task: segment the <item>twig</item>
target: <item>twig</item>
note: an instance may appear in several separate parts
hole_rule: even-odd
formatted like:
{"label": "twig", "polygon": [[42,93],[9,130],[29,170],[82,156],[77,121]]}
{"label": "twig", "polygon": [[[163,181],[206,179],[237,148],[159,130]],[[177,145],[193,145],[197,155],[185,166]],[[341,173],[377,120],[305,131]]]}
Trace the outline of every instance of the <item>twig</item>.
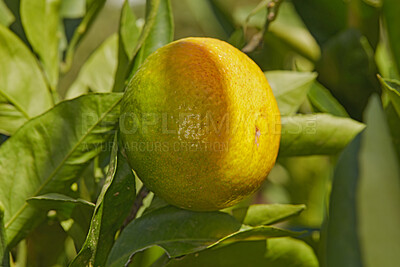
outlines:
{"label": "twig", "polygon": [[129,215],[125,220],[120,230],[121,231],[132,221],[136,218],[137,213],[141,206],[142,206],[144,198],[147,196],[150,191],[143,185],[139,191],[132,207]]}
{"label": "twig", "polygon": [[276,18],[280,6],[283,1],[284,0],[271,0],[267,5],[267,15],[266,20],[264,26],[261,31],[254,35],[253,36],[246,46],[242,48],[242,52],[248,53],[253,51],[263,43],[263,38],[270,25]]}

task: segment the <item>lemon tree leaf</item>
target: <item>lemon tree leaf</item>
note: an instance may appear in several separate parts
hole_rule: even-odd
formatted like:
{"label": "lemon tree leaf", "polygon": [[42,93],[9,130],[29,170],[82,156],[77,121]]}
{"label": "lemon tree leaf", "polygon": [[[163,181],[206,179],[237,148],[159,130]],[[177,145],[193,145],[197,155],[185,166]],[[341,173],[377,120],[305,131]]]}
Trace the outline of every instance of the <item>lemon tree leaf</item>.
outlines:
{"label": "lemon tree leaf", "polygon": [[365,125],[349,118],[336,117],[328,114],[310,114],[306,115],[283,116],[281,119],[282,125],[282,132],[279,156],[295,156],[316,155],[335,154],[340,152],[358,133],[364,129]]}
{"label": "lemon tree leaf", "polygon": [[395,25],[400,25],[400,18],[398,15],[400,12],[400,6],[396,0],[385,0],[382,7],[383,13],[383,17],[385,21],[385,25],[387,30],[389,45],[391,48],[398,74],[400,74],[400,33]]}
{"label": "lemon tree leaf", "polygon": [[46,86],[45,81],[38,65],[33,55],[20,39],[8,29],[1,25],[0,26],[0,79],[1,83],[0,88],[0,133],[11,135],[29,119],[42,113],[48,109],[53,105],[51,96]]}
{"label": "lemon tree leaf", "polygon": [[400,164],[400,116],[396,111],[392,103],[390,103],[386,106],[385,111],[392,138],[392,141],[396,150],[398,155],[399,162]]}
{"label": "lemon tree leaf", "polygon": [[361,121],[363,112],[369,97],[374,92],[380,93],[379,83],[376,77],[377,70],[375,62],[373,49],[368,40],[358,29],[350,28],[336,35],[327,42],[323,48],[320,62],[316,66],[316,70],[319,74],[318,81],[329,89],[335,97],[345,108],[351,117]]}
{"label": "lemon tree leaf", "polygon": [[278,103],[279,109],[282,115],[290,115],[296,113],[302,103],[306,100],[307,94],[317,75],[316,73],[308,72],[279,71],[269,71],[265,73],[265,74],[270,85],[273,91],[275,97]]}
{"label": "lemon tree leaf", "polygon": [[394,262],[399,262],[400,246],[396,240],[400,237],[400,231],[397,226],[400,222],[400,169],[396,154],[392,144],[386,119],[378,96],[374,95],[369,102],[364,114],[367,127],[346,149],[341,156],[335,171],[330,202],[330,213],[328,217],[327,227],[326,248],[326,260],[329,266],[341,266],[345,265],[358,266],[374,266],[378,265],[389,266]]}
{"label": "lemon tree leaf", "polygon": [[359,160],[360,175],[357,195],[358,231],[363,260],[366,266],[376,266],[378,265],[387,266],[400,261],[400,245],[396,240],[400,240],[400,230],[398,226],[400,222],[400,168],[398,159],[392,144],[388,127],[382,107],[378,97],[374,95],[369,102],[365,114],[365,120],[368,126],[362,136]]}
{"label": "lemon tree leaf", "polygon": [[396,80],[382,79],[384,78],[378,77],[381,83],[383,90],[388,94],[389,98],[393,105],[393,106],[400,117],[400,81]]}
{"label": "lemon tree leaf", "polygon": [[312,85],[308,93],[307,97],[315,112],[329,113],[335,116],[344,117],[350,117],[342,105],[333,97],[329,90],[319,83],[316,80]]}
{"label": "lemon tree leaf", "polygon": [[235,243],[220,248],[210,249],[197,253],[188,255],[180,259],[171,259],[165,266],[171,267],[186,266],[191,266],[195,267],[206,266],[232,267],[249,266],[258,266],[281,267],[293,266],[304,267],[319,267],[318,260],[311,247],[302,241],[288,237],[281,238],[275,238],[262,241],[247,241]]}
{"label": "lemon tree leaf", "polygon": [[[170,0],[160,0],[160,2],[155,20],[146,38],[137,55],[135,55],[133,70],[131,71],[131,75],[135,74],[134,73],[148,56],[157,49],[167,44],[173,40],[174,32],[174,25],[173,20]],[[146,10],[149,10],[147,16],[150,16],[151,8],[151,4],[148,0]]]}
{"label": "lemon tree leaf", "polygon": [[71,19],[84,17],[86,10],[86,1],[84,0],[69,0],[67,1],[61,1],[60,12],[60,16],[64,18],[69,18]]}
{"label": "lemon tree leaf", "polygon": [[70,42],[69,43],[66,51],[65,58],[64,62],[62,66],[62,71],[64,72],[68,71],[71,66],[76,47],[82,39],[89,29],[95,19],[105,4],[106,0],[86,0],[86,13],[79,25],[75,31]]}
{"label": "lemon tree leaf", "polygon": [[92,203],[82,199],[75,199],[65,195],[56,193],[50,193],[38,196],[27,199],[27,203],[38,208],[46,210],[46,211],[51,210],[57,210],[57,215],[61,215],[63,220],[70,218],[72,213],[74,209],[80,206],[88,209],[93,211],[95,205]]}
{"label": "lemon tree leaf", "polygon": [[120,43],[125,54],[129,59],[132,59],[133,53],[138,39],[140,34],[140,30],[136,24],[136,17],[130,6],[129,1],[126,0],[123,5],[121,12],[120,24],[119,29],[119,33]]}
{"label": "lemon tree leaf", "polygon": [[329,214],[327,223],[322,232],[325,237],[320,240],[325,240],[326,244],[325,260],[328,266],[347,266],[362,267],[361,253],[358,241],[357,226],[357,212],[355,196],[356,194],[359,174],[358,157],[360,146],[361,135],[358,135],[341,154],[334,173],[329,205]]}
{"label": "lemon tree leaf", "polygon": [[115,81],[113,89],[115,91],[123,91],[124,89],[126,74],[129,64],[132,59],[134,50],[138,40],[140,34],[140,30],[136,24],[136,17],[131,8],[128,0],[125,0],[121,11],[119,28],[118,35],[119,33],[118,46],[118,64],[117,69],[115,75]]}
{"label": "lemon tree leaf", "polygon": [[58,81],[59,65],[60,58],[58,49],[61,33],[59,33],[59,19],[60,21],[59,12],[61,3],[60,0],[38,0],[34,1],[26,0],[21,0],[20,11],[22,24],[26,35],[33,49],[41,61],[46,74],[47,79],[52,89],[55,90]]}
{"label": "lemon tree leaf", "polygon": [[298,205],[276,204],[259,204],[255,205],[252,205],[248,207],[237,208],[232,210],[233,216],[243,223],[243,224],[253,226],[274,224],[288,219],[299,214],[305,209],[305,205]]}
{"label": "lemon tree leaf", "polygon": [[111,92],[114,82],[114,76],[117,65],[117,56],[118,38],[116,34],[113,34],[102,43],[93,53],[84,64],[81,69],[77,78],[67,92],[66,97],[68,100],[87,93],[90,91],[95,92]]}
{"label": "lemon tree leaf", "polygon": [[8,267],[9,265],[9,252],[7,248],[7,243],[5,234],[4,223],[4,208],[1,202],[0,203],[0,262],[1,266]]}
{"label": "lemon tree leaf", "polygon": [[383,79],[382,77],[378,76],[382,86],[383,91],[387,93],[389,100],[385,108],[385,111],[390,131],[392,137],[392,141],[397,152],[399,161],[400,163],[400,82],[397,80],[393,80]]}
{"label": "lemon tree leaf", "polygon": [[[52,210],[56,211],[57,218],[61,221],[61,225],[63,225],[64,231],[68,233],[72,237],[77,248],[83,247],[82,246],[89,228],[90,222],[95,206],[93,203],[80,199],[75,199],[63,194],[53,193],[50,193],[34,197],[27,199],[27,203],[36,208],[46,211]],[[68,223],[69,218],[73,220],[72,224]],[[62,221],[66,221],[65,225]]]}
{"label": "lemon tree leaf", "polygon": [[15,19],[12,13],[8,8],[6,4],[5,4],[3,0],[0,0],[0,24],[1,24],[7,27],[8,26],[12,23]]}
{"label": "lemon tree leaf", "polygon": [[273,227],[269,226],[259,226],[255,227],[243,226],[233,217],[225,213],[219,212],[196,212],[184,210],[171,206],[167,206],[145,214],[128,225],[117,241],[110,254],[108,262],[108,266],[120,266],[128,262],[135,253],[147,247],[157,245],[163,248],[169,257],[177,257],[191,253],[197,252],[208,248],[225,246],[240,241],[253,240],[263,240],[274,237],[291,236],[299,235],[299,233]]}
{"label": "lemon tree leaf", "polygon": [[116,79],[116,83],[113,90],[119,92],[124,90],[126,80],[129,81],[134,74],[133,69],[135,65],[135,58],[141,48],[146,40],[152,29],[156,21],[161,1],[166,1],[164,0],[150,0],[146,2],[146,21],[144,25],[140,35],[134,48],[132,52],[132,59],[129,63],[125,75],[124,80],[120,79]]}
{"label": "lemon tree leaf", "polygon": [[342,1],[318,0],[304,0],[300,2],[294,1],[293,3],[297,11],[301,17],[307,27],[318,43],[321,45],[328,41],[331,37],[335,35],[342,30],[346,28],[347,24],[347,17],[348,13],[346,3]]}
{"label": "lemon tree leaf", "polygon": [[112,93],[114,94],[94,94],[85,96],[72,100],[62,102],[44,114],[29,121],[13,136],[0,146],[0,201],[5,205],[5,226],[9,246],[13,247],[40,221],[42,213],[37,209],[26,203],[26,199],[50,193],[65,193],[73,182],[78,178],[79,174],[94,157],[99,154],[112,135],[118,121],[119,113],[119,103],[123,94]]}
{"label": "lemon tree leaf", "polygon": [[225,213],[219,212],[196,212],[184,210],[171,206],[167,206],[148,213],[133,221],[124,229],[111,251],[107,262],[107,266],[123,266],[129,259],[132,254],[147,247],[155,245],[162,246],[171,257],[180,256],[207,248],[218,240],[239,230],[242,225],[231,216]]}
{"label": "lemon tree leaf", "polygon": [[105,184],[98,198],[95,211],[86,240],[81,250],[70,266],[104,266],[110,251],[114,242],[114,238],[117,231],[121,226],[124,220],[128,215],[135,199],[135,178],[132,171],[127,162],[119,150],[117,137],[115,138],[111,157],[111,161]]}

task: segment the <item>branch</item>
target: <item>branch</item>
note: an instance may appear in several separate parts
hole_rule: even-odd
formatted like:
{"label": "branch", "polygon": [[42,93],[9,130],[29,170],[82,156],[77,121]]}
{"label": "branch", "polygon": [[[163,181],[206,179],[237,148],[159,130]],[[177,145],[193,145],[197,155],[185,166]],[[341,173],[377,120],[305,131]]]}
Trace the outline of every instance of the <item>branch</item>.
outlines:
{"label": "branch", "polygon": [[265,23],[263,29],[259,32],[253,36],[246,46],[242,48],[242,52],[248,53],[253,51],[263,43],[263,38],[268,29],[270,25],[276,18],[280,6],[283,1],[284,0],[271,0],[267,5],[267,15]]}
{"label": "branch", "polygon": [[129,223],[135,219],[138,211],[142,205],[143,203],[144,198],[147,196],[150,191],[143,185],[137,195],[129,215],[125,220],[120,230],[122,233],[122,231]]}

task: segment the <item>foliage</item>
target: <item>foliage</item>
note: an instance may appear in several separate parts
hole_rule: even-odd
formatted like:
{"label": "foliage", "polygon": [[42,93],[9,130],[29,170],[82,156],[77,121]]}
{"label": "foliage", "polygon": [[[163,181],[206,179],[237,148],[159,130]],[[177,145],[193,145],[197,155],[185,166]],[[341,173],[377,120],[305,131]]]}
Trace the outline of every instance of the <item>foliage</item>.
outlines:
{"label": "foliage", "polygon": [[[259,1],[221,0],[147,0],[144,8],[125,0],[122,6],[104,4],[106,0],[36,0],[0,0],[0,266],[124,266],[329,266],[391,266],[400,260],[400,214],[400,61],[399,6],[396,0],[360,0],[344,1],[316,0]],[[282,114],[282,139],[277,163],[259,193],[235,206],[218,212],[193,212],[171,206],[151,193],[147,195],[138,178],[127,164],[118,134],[119,104],[126,84],[150,53],[175,39],[191,35],[220,38],[245,51],[260,67],[269,81]],[[119,12],[118,28],[106,33],[95,24],[115,9]],[[95,43],[95,49],[83,51],[89,42]],[[103,42],[95,42],[101,34]]]}

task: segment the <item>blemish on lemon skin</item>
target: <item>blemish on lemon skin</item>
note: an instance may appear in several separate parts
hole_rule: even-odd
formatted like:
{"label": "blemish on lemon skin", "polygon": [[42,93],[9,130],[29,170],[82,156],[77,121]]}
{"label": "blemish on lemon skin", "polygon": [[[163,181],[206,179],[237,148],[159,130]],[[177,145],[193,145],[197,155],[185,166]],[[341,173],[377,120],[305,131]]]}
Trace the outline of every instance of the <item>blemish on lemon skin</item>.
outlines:
{"label": "blemish on lemon skin", "polygon": [[259,138],[261,135],[261,133],[257,126],[255,128],[255,143],[257,146],[258,148],[259,146],[259,141],[258,143],[259,139]]}

